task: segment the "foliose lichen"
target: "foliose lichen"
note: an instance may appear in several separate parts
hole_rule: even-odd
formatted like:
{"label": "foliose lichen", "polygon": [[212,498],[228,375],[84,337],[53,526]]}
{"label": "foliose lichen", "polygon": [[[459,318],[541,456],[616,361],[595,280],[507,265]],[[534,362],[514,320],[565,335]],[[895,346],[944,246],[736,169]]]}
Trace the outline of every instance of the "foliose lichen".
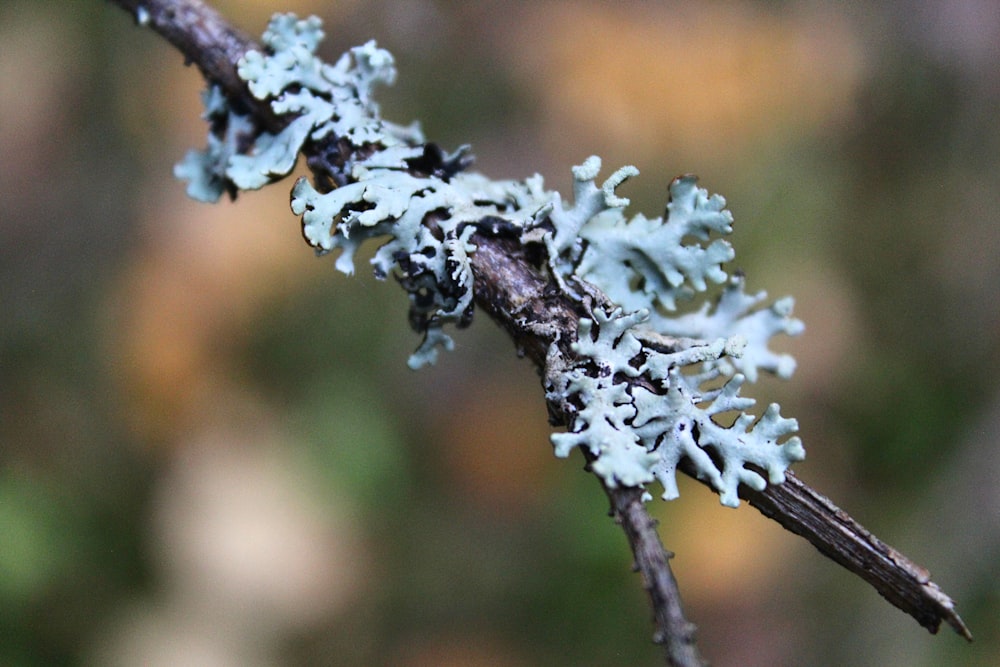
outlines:
{"label": "foliose lichen", "polygon": [[[576,199],[571,207],[556,201],[550,217],[554,232],[546,236],[551,271],[595,285],[618,306],[612,313],[594,309],[594,320],[582,319],[574,349],[579,362],[549,380],[549,400],[571,401],[580,406],[567,433],[552,435],[557,455],[566,456],[571,448],[585,445],[596,458],[592,468],[610,484],[642,485],[655,479],[664,487],[664,499],[677,497],[675,473],[678,461],[684,456],[719,493],[724,505],[737,506],[740,482],[759,490],[767,483],[757,470],[765,471],[771,483],[780,483],[789,464],[805,458],[795,420],[780,417],[778,405],[771,404],[759,420],[744,411],[755,402],[738,394],[742,385],[766,371],[787,379],[795,370],[794,358],[770,351],[768,341],[777,334],[799,335],[805,326],[791,315],[794,301],[788,296],[765,308],[757,308],[767,294],[746,295],[742,273],[730,275],[723,266],[735,256],[730,244],[716,235],[731,233],[733,219],[721,196],[710,196],[688,175],[672,181],[665,217],[649,219],[641,214],[627,220],[622,212],[629,202],[615,194],[615,187],[638,172],[630,166],[618,170],[598,188],[595,182],[601,162],[593,157],[574,171]],[[678,303],[708,289],[709,282],[725,284],[717,301],[677,316]],[[723,427],[718,415],[736,412],[732,425]],[[654,385],[656,392],[628,379],[641,376]]]}
{"label": "foliose lichen", "polygon": [[[314,54],[323,36],[319,19],[298,20],[294,15],[276,15],[262,38],[270,54],[251,51],[241,60],[238,71],[255,97],[270,101],[275,114],[292,114],[295,118],[278,134],[262,133],[244,150],[246,119],[217,103],[214,92],[206,96],[206,115],[215,127],[205,151],[189,153],[175,172],[189,182],[188,193],[195,198],[214,201],[225,191],[258,188],[290,173],[304,144],[331,136],[372,149],[343,168],[351,179],[330,191],[322,191],[302,177],[293,186],[291,209],[302,217],[303,235],[320,255],[340,250],[335,267],[346,274],[353,273],[355,252],[368,238],[389,237],[371,260],[377,277],[385,277],[394,271],[410,295],[412,321],[426,336],[408,363],[415,368],[435,361],[438,348],[450,349],[453,341],[442,330],[444,323],[467,325],[472,313],[472,272],[467,255],[475,249],[468,240],[481,220],[500,217],[516,225],[526,225],[542,203],[532,204],[543,195],[540,178],[519,182],[499,182],[461,170],[467,159],[465,147],[450,156],[424,141],[418,126],[400,127],[382,119],[371,92],[377,84],[394,82],[396,72],[392,55],[370,42],[352,49],[331,67]],[[440,165],[439,173],[419,174],[414,165],[429,159]],[[431,213],[436,214],[436,230],[423,224]]]}
{"label": "foliose lichen", "polygon": [[[747,347],[745,338],[737,336],[710,341],[690,339],[652,345],[642,341],[644,325],[649,324],[648,310],[625,314],[619,307],[610,313],[595,308],[595,320],[581,319],[578,339],[572,349],[588,362],[574,366],[547,386],[550,401],[573,397],[581,406],[569,432],[552,435],[556,456],[566,456],[573,447],[587,447],[596,458],[591,468],[610,485],[641,486],[656,479],[663,487],[663,499],[672,499],[678,496],[675,474],[681,457],[689,458],[698,472],[719,492],[723,505],[738,506],[738,484],[742,483],[761,491],[766,485],[765,478],[746,464],[765,471],[771,483],[782,483],[788,465],[805,457],[799,437],[788,437],[797,430],[797,421],[780,417],[778,405],[772,403],[759,420],[743,411],[754,404],[754,400],[738,394],[747,377],[737,372],[716,389],[703,388],[724,375],[725,366],[717,362],[725,357],[739,358]],[[719,414],[736,411],[738,415],[728,428],[714,419]],[[656,392],[628,380],[640,377],[652,382]],[[684,373],[681,369],[696,369],[695,373]]]}
{"label": "foliose lichen", "polygon": [[[499,220],[526,244],[540,244],[546,250],[548,271],[559,287],[591,315],[581,319],[571,356],[553,342],[545,375],[547,397],[570,415],[569,431],[551,436],[558,457],[577,447],[586,448],[593,457],[592,469],[610,485],[642,486],[658,480],[666,498],[677,497],[675,470],[683,457],[719,492],[724,505],[737,505],[739,483],[758,489],[783,480],[787,465],[804,457],[795,420],[783,418],[772,404],[759,419],[745,412],[755,401],[738,393],[763,370],[787,378],[794,370],[793,358],[769,350],[769,339],[778,334],[798,335],[804,326],[791,316],[793,301],[789,296],[765,307],[766,293],[745,294],[743,275],[725,270],[735,253],[723,236],[732,232],[732,217],[721,197],[708,195],[690,175],[673,180],[664,217],[623,216],[629,200],[616,195],[616,187],[639,172],[633,166],[619,169],[597,187],[601,161],[593,156],[574,169],[574,202],[544,189],[540,175],[520,181],[496,181],[470,171],[466,146],[449,155],[425,141],[417,125],[403,127],[383,120],[371,94],[376,85],[393,83],[396,73],[392,56],[372,41],[351,50],[331,66],[314,54],[323,36],[319,19],[276,14],[262,39],[268,53],[248,52],[237,69],[253,95],[290,120],[277,134],[259,131],[250,119],[236,112],[216,87],[203,97],[211,129],[206,150],[190,152],[175,170],[195,199],[214,202],[225,192],[259,188],[290,173],[306,143],[335,139],[357,149],[342,153],[341,177],[313,183],[300,177],[292,189],[291,209],[302,218],[303,235],[319,255],[339,251],[335,268],[350,275],[358,248],[368,239],[384,239],[371,261],[376,277],[396,276],[410,295],[411,321],[425,338],[408,363],[415,368],[435,361],[439,349],[454,345],[442,326],[469,324],[473,307],[472,235],[496,228]],[[681,314],[677,309],[714,284],[723,286],[716,302]],[[609,308],[594,304],[594,289],[606,295]],[[721,419],[735,414],[728,427]]]}

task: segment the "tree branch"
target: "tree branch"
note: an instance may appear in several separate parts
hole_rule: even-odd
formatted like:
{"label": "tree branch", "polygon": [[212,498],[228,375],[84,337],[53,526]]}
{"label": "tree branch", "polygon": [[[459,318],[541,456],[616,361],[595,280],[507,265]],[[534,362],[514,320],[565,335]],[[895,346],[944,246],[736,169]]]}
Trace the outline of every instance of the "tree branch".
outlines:
{"label": "tree branch", "polygon": [[217,84],[225,91],[229,99],[250,111],[263,127],[277,127],[281,125],[268,105],[254,98],[236,70],[235,64],[248,50],[261,48],[254,40],[230,24],[213,8],[200,0],[110,0],[134,16],[137,23],[151,28],[183,54],[186,64],[196,64],[206,81]]}
{"label": "tree branch", "polygon": [[696,667],[706,664],[698,652],[695,642],[696,626],[686,619],[680,602],[677,582],[668,563],[674,553],[664,550],[656,529],[656,521],[651,519],[641,498],[642,492],[635,488],[610,489],[605,484],[605,489],[612,506],[612,513],[617,523],[621,525],[632,548],[635,560],[635,567],[640,573],[653,606],[655,627],[654,642],[663,644],[668,664],[678,667]]}
{"label": "tree branch", "polygon": [[[751,505],[789,530],[808,539],[820,552],[870,583],[881,595],[934,633],[944,620],[962,636],[971,639],[969,631],[954,610],[954,602],[935,585],[924,570],[875,537],[844,512],[790,473],[784,485],[770,485],[761,493],[744,488],[742,495]],[[509,333],[520,353],[530,358],[544,376],[549,347],[556,344],[569,359],[573,356],[569,348],[583,313],[580,305],[566,298],[535,266],[518,240],[482,230],[471,238],[477,249],[472,255],[476,304]],[[111,0],[174,44],[190,63],[195,63],[209,81],[220,86],[232,102],[253,115],[262,129],[282,126],[268,104],[253,97],[235,71],[236,61],[250,49],[260,49],[256,42],[233,28],[201,0]],[[662,547],[654,524],[640,499],[640,489],[612,487],[602,483],[611,503],[613,516],[625,532],[653,606],[656,627],[655,640],[664,644],[669,664],[684,667],[703,664],[694,645],[694,627],[684,617],[675,580],[669,566],[670,555]],[[307,144],[309,166],[337,184],[349,181],[341,166],[354,148],[334,138],[325,142]],[[567,406],[549,403],[550,420],[557,426],[568,423]],[[681,470],[694,477],[692,467],[682,463]]]}
{"label": "tree branch", "polygon": [[971,642],[972,634],[955,610],[953,601],[931,580],[929,572],[880,540],[827,498],[810,487],[789,472],[783,485],[769,486],[763,493],[741,486],[741,496],[764,515],[776,521],[788,530],[807,539],[822,553],[871,584],[888,601],[911,616],[932,633],[936,633],[942,620],[946,622],[960,635]]}

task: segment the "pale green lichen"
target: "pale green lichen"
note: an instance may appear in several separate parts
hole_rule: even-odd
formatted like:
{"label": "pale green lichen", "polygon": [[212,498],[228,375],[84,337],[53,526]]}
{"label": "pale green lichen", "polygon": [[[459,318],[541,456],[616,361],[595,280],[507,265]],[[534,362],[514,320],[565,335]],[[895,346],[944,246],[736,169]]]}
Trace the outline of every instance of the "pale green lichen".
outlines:
{"label": "pale green lichen", "polygon": [[[453,342],[442,330],[444,323],[467,323],[472,307],[472,276],[467,255],[474,249],[468,242],[476,224],[487,218],[502,215],[514,224],[525,225],[543,204],[526,205],[541,196],[539,178],[520,183],[491,181],[477,174],[414,175],[409,163],[424,157],[428,149],[417,127],[404,128],[382,120],[371,93],[376,84],[393,82],[396,75],[392,56],[373,42],[354,48],[331,67],[314,55],[322,36],[319,19],[298,20],[292,15],[276,15],[262,39],[272,54],[250,51],[239,63],[239,72],[256,98],[270,100],[275,114],[292,114],[295,118],[276,136],[263,131],[246,151],[238,150],[240,134],[232,138],[232,128],[244,128],[242,117],[214,106],[214,95],[206,99],[206,117],[226,129],[222,138],[211,133],[206,151],[190,153],[175,172],[190,181],[188,192],[197,199],[215,200],[226,190],[258,188],[291,172],[303,144],[333,135],[357,145],[378,147],[370,155],[344,166],[352,181],[323,193],[302,177],[292,190],[292,210],[302,217],[304,238],[322,255],[338,249],[337,269],[352,274],[356,251],[369,238],[390,237],[371,260],[377,276],[384,277],[395,271],[411,295],[411,321],[417,321],[426,339],[410,359],[410,366],[417,367],[434,362],[439,346],[449,350]],[[464,148],[455,154],[434,156],[443,164],[461,164],[465,157]],[[423,224],[427,214],[442,211],[436,235]]]}
{"label": "pale green lichen", "polygon": [[[765,308],[755,308],[766,299],[766,292],[745,295],[742,273],[731,275],[722,267],[736,255],[728,242],[718,236],[731,233],[733,217],[725,207],[725,199],[696,186],[696,178],[684,175],[670,184],[670,197],[664,218],[649,219],[641,214],[626,220],[623,210],[628,201],[614,195],[613,188],[637,172],[632,166],[618,170],[598,189],[595,182],[601,161],[592,157],[583,169],[574,170],[576,199],[572,208],[555,203],[550,219],[554,228],[549,240],[550,264],[553,272],[582,279],[600,288],[612,301],[628,312],[647,311],[649,316],[642,326],[665,336],[710,340],[720,337],[743,336],[747,347],[742,357],[718,362],[726,375],[738,371],[755,382],[761,369],[787,379],[796,368],[792,357],[774,353],[767,345],[776,334],[799,335],[805,327],[792,316],[794,300],[788,296]],[[679,304],[689,302],[695,293],[707,291],[710,283],[726,284],[714,305],[704,302],[699,310],[681,315],[676,314]]]}
{"label": "pale green lichen", "polygon": [[[593,158],[574,171],[576,198],[571,208],[556,202],[550,220],[554,230],[546,235],[551,271],[598,286],[619,308],[610,314],[594,309],[598,333],[593,337],[594,321],[582,320],[574,350],[581,358],[564,370],[566,360],[556,359],[559,372],[548,377],[549,399],[580,406],[567,433],[553,435],[557,455],[567,455],[572,447],[585,446],[597,458],[592,468],[610,484],[641,485],[656,479],[663,487],[666,500],[677,496],[675,473],[679,459],[689,458],[698,472],[719,492],[723,504],[737,506],[739,483],[761,490],[766,479],[748,465],[766,472],[771,483],[780,483],[789,464],[805,457],[794,420],[781,418],[777,406],[771,404],[759,420],[743,411],[755,402],[738,394],[742,385],[764,371],[788,378],[795,369],[794,359],[769,350],[769,339],[778,334],[798,335],[805,327],[791,316],[793,300],[787,296],[768,307],[757,308],[767,294],[745,295],[742,274],[728,275],[723,264],[734,257],[732,247],[718,235],[731,233],[733,219],[722,198],[697,187],[693,176],[674,179],[664,218],[625,217],[622,210],[628,202],[616,196],[613,188],[637,172],[631,166],[615,172],[599,189],[595,183],[601,162]],[[709,283],[726,283],[717,301],[687,314],[675,315],[678,303],[708,289]],[[627,379],[642,375],[658,385],[655,393]],[[717,421],[718,414],[737,411],[735,422],[727,428]]]}
{"label": "pale green lichen", "polygon": [[[683,457],[719,492],[724,505],[737,505],[739,483],[758,488],[781,481],[788,465],[804,456],[794,420],[783,418],[774,404],[758,419],[745,412],[755,401],[738,395],[741,387],[764,371],[786,378],[794,369],[794,360],[768,349],[773,335],[801,333],[802,323],[792,317],[790,297],[760,308],[766,294],[745,295],[742,274],[731,275],[723,266],[735,257],[731,245],[720,237],[731,232],[733,219],[720,196],[709,196],[691,176],[673,180],[664,218],[624,217],[629,201],[616,193],[617,186],[639,173],[633,166],[617,170],[598,187],[601,160],[593,156],[574,169],[573,204],[544,189],[540,175],[521,181],[495,181],[464,169],[469,161],[464,147],[451,156],[425,142],[417,126],[402,127],[383,120],[371,94],[375,86],[396,79],[392,56],[371,42],[351,50],[331,66],[314,55],[323,36],[319,20],[277,14],[263,36],[268,53],[249,52],[238,66],[253,96],[268,101],[276,114],[293,118],[278,134],[259,131],[250,120],[234,112],[215,87],[205,95],[206,116],[212,128],[205,151],[189,153],[175,170],[194,198],[212,202],[226,192],[258,188],[291,172],[304,145],[334,138],[361,150],[346,154],[333,190],[299,178],[292,190],[292,210],[302,217],[303,234],[319,255],[339,251],[335,267],[352,274],[357,250],[368,239],[385,239],[371,261],[378,278],[394,273],[410,295],[411,321],[425,336],[410,360],[412,368],[435,362],[438,350],[454,346],[442,326],[468,324],[473,308],[473,235],[502,229],[546,250],[548,271],[559,288],[591,316],[581,319],[571,356],[553,342],[545,375],[547,398],[570,416],[569,432],[551,436],[558,457],[577,447],[586,448],[593,456],[592,469],[610,485],[642,486],[659,480],[666,499],[677,496],[675,470]],[[678,314],[678,307],[713,285],[724,285],[715,304]],[[616,306],[609,311],[594,305],[598,289]],[[737,414],[729,427],[720,422],[722,413]]]}
{"label": "pale green lichen", "polygon": [[216,130],[208,134],[207,147],[201,151],[191,150],[174,169],[175,178],[189,182],[186,191],[188,196],[196,200],[211,203],[218,201],[225,191],[235,195],[238,188],[229,172],[231,161],[239,156],[239,146],[255,136],[256,127],[248,117],[231,111],[220,88],[214,85],[201,94],[205,110],[201,116]]}
{"label": "pale green lichen", "polygon": [[[756,401],[738,394],[747,377],[739,373],[731,377],[718,389],[703,388],[723,375],[718,359],[739,357],[747,342],[740,337],[710,341],[675,341],[675,347],[667,353],[644,344],[638,337],[649,316],[646,310],[625,314],[619,309],[609,314],[597,308],[594,321],[581,319],[578,341],[572,347],[588,363],[578,364],[549,383],[548,398],[559,402],[572,398],[583,407],[576,413],[570,432],[552,435],[556,456],[566,456],[573,447],[587,447],[596,460],[591,467],[611,485],[641,486],[656,479],[664,487],[663,499],[672,499],[678,496],[675,473],[680,458],[689,458],[700,475],[719,492],[723,505],[738,506],[738,485],[742,483],[761,491],[766,479],[746,465],[750,464],[767,472],[770,483],[781,483],[788,465],[805,457],[799,437],[788,437],[797,430],[797,421],[780,417],[778,405],[771,404],[759,420],[743,411]],[[733,424],[726,428],[712,417],[731,411],[739,412]],[[660,391],[654,392],[628,380],[642,376],[652,380]],[[690,376],[680,370],[701,365],[701,372]]]}

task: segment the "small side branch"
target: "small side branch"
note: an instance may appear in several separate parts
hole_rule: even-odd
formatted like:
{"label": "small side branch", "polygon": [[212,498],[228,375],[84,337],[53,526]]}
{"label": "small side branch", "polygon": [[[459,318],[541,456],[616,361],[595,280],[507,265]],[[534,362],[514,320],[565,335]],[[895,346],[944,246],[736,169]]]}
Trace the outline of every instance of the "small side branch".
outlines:
{"label": "small side branch", "polygon": [[635,569],[640,572],[653,606],[655,626],[654,642],[662,644],[666,653],[667,664],[677,667],[702,667],[707,664],[700,655],[695,642],[696,626],[687,620],[683,611],[677,583],[669,563],[674,555],[663,548],[656,527],[656,521],[650,517],[641,498],[642,492],[636,488],[614,489],[604,486],[611,503],[613,516],[625,533],[631,546],[635,560]]}

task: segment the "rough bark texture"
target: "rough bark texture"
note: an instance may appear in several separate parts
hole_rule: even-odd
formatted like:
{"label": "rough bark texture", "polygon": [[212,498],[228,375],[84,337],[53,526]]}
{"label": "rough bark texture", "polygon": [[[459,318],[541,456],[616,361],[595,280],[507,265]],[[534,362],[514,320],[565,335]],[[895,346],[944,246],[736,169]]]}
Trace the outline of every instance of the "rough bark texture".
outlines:
{"label": "rough bark texture", "polygon": [[706,664],[699,653],[696,644],[696,626],[687,620],[676,593],[678,586],[668,562],[674,555],[664,549],[658,537],[655,520],[650,518],[641,499],[641,491],[634,488],[612,490],[605,487],[612,505],[612,514],[625,533],[632,548],[635,561],[635,567],[640,573],[653,607],[656,631],[653,639],[664,646],[668,664],[679,666],[693,666]]}
{"label": "rough bark texture", "polygon": [[[949,623],[962,637],[972,637],[955,610],[953,601],[930,580],[927,572],[879,540],[843,511],[790,473],[786,483],[757,492],[744,488],[742,496],[761,512],[812,543],[820,552],[870,583],[882,596],[934,633],[942,621]],[[475,274],[475,296],[478,306],[509,333],[519,353],[531,358],[544,378],[548,349],[556,343],[568,357],[581,315],[581,305],[566,298],[538,269],[518,240],[490,231],[485,227],[471,239],[478,249],[471,257]],[[232,27],[200,0],[112,0],[170,41],[214,83],[220,85],[232,101],[254,114],[263,129],[280,127],[282,120],[274,116],[269,106],[253,98],[235,72],[235,63],[246,51],[260,46]],[[663,547],[636,488],[605,487],[615,520],[620,524],[632,548],[636,566],[649,593],[654,612],[656,641],[664,645],[668,664],[687,667],[704,664],[694,644],[694,626],[684,617],[675,580],[669,566],[670,555]],[[311,144],[306,159],[320,181],[331,185],[346,182],[348,176],[337,170],[344,155],[357,148],[335,139],[322,145]],[[554,425],[566,425],[571,406],[549,403],[550,417]],[[681,465],[681,471],[692,476],[692,467]]]}
{"label": "rough bark texture", "polygon": [[788,530],[807,539],[822,553],[871,584],[887,600],[910,615],[932,633],[936,633],[942,621],[946,622],[959,634],[968,640],[972,639],[971,633],[954,609],[954,602],[930,578],[929,572],[880,540],[827,498],[808,486],[792,473],[787,473],[786,482],[780,486],[770,487],[761,493],[741,486],[741,496],[764,515],[776,521]]}

